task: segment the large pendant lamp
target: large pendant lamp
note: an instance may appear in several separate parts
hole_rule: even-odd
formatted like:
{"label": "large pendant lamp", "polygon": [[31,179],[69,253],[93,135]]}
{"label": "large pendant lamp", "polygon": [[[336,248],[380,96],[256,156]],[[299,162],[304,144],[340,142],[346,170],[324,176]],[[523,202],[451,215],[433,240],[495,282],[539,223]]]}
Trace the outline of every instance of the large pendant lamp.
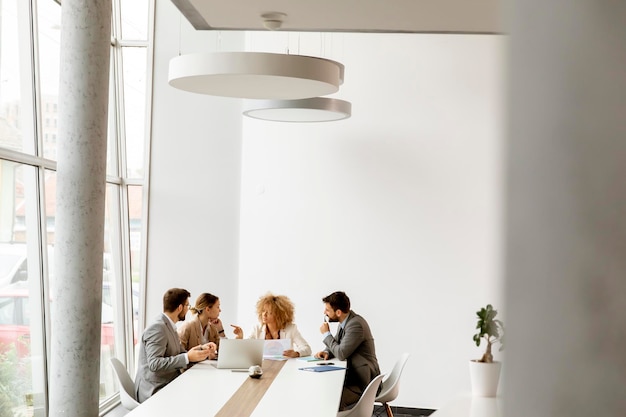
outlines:
{"label": "large pendant lamp", "polygon": [[243,114],[249,117],[267,121],[303,123],[336,121],[346,119],[351,116],[351,103],[346,101],[332,98],[315,97],[313,98],[294,100],[246,100],[244,104],[245,109]]}
{"label": "large pendant lamp", "polygon": [[176,88],[191,92],[219,96],[240,98],[286,100],[310,98],[335,93],[343,82],[344,66],[340,63],[327,59],[309,56],[256,52],[217,52],[209,53],[182,55],[171,59],[169,66],[169,84]]}

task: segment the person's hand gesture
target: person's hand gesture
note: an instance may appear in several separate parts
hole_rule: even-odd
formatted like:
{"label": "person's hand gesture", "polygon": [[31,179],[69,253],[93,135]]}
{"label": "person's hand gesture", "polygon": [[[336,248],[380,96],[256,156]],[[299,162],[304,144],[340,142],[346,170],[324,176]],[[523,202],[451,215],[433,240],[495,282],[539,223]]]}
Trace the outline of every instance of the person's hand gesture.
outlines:
{"label": "person's hand gesture", "polygon": [[188,357],[190,362],[199,362],[205,360],[209,357],[210,353],[210,349],[206,348],[204,348],[204,345],[199,345],[187,351]]}
{"label": "person's hand gesture", "polygon": [[202,344],[203,349],[207,349],[209,352],[209,354],[208,359],[215,359],[217,356],[217,345],[213,342],[209,342],[203,345]]}
{"label": "person's hand gesture", "polygon": [[220,318],[214,318],[216,319],[211,319],[210,322],[217,330],[220,337],[224,337],[224,331],[223,324]]}
{"label": "person's hand gesture", "polygon": [[323,334],[330,331],[330,327],[328,323],[326,322],[324,322],[320,327],[320,333]]}
{"label": "person's hand gesture", "polygon": [[291,350],[287,350],[283,351],[283,356],[292,358],[296,358],[300,356],[300,354],[299,353],[295,351],[290,349]]}
{"label": "person's hand gesture", "polygon": [[241,327],[231,324],[231,327],[233,327],[233,331],[237,339],[242,339],[243,337],[243,331]]}
{"label": "person's hand gesture", "polygon": [[329,352],[325,351],[319,351],[321,352],[317,352],[314,356],[316,358],[325,360],[329,359]]}

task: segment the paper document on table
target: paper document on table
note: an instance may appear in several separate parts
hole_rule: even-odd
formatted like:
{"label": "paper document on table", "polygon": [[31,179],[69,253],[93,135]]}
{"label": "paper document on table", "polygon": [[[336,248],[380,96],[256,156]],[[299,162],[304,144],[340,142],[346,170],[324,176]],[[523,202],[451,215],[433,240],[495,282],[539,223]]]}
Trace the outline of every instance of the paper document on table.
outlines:
{"label": "paper document on table", "polygon": [[286,359],[283,355],[283,351],[292,349],[291,345],[291,341],[290,337],[285,339],[279,339],[265,340],[263,355],[264,359]]}

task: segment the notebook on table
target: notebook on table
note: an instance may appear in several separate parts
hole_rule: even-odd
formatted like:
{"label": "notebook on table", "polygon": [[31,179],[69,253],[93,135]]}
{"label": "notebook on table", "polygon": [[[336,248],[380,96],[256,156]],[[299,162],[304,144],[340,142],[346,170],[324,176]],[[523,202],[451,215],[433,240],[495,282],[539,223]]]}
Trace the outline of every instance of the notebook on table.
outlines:
{"label": "notebook on table", "polygon": [[320,365],[318,366],[305,367],[297,368],[300,370],[312,372],[323,372],[339,370],[344,370],[345,368],[344,367],[328,365]]}
{"label": "notebook on table", "polygon": [[262,366],[264,345],[264,340],[260,339],[221,339],[220,341],[216,368],[221,369],[227,369],[246,370],[253,365]]}

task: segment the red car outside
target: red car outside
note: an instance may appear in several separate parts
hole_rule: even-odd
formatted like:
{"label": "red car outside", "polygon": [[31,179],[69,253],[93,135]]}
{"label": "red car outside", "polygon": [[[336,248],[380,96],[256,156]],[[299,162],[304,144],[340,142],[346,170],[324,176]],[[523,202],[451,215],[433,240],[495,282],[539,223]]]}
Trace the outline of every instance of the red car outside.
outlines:
{"label": "red car outside", "polygon": [[[30,314],[29,301],[27,282],[21,281],[10,285],[0,288],[0,351],[6,352],[14,345],[20,357],[25,357],[30,355]],[[109,346],[112,351],[115,338],[114,330],[112,322],[103,322],[101,326],[101,344]],[[103,318],[112,316],[111,312],[103,313]],[[109,306],[103,305],[103,309],[113,309]]]}

